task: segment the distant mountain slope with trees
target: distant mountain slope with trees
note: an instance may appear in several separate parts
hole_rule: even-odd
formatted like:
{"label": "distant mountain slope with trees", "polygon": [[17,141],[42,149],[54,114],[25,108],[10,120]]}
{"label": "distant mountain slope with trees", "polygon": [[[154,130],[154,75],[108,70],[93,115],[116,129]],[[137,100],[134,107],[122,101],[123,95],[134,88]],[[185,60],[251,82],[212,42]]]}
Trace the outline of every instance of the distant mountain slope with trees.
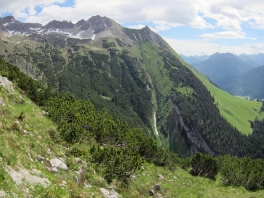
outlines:
{"label": "distant mountain slope with trees", "polygon": [[233,77],[238,75],[251,68],[252,68],[252,65],[242,60],[237,56],[233,54],[229,53],[222,53],[224,54],[218,53],[216,53],[212,55],[211,54],[210,58],[204,61],[192,64],[193,67],[203,74],[210,78],[212,82],[214,82],[217,86],[221,87],[220,81],[228,77]]}
{"label": "distant mountain slope with trees", "polygon": [[225,90],[234,95],[242,96],[246,96],[252,99],[263,99],[264,97],[264,77],[263,79],[264,73],[264,66],[259,67],[253,68],[233,78],[228,78],[224,80],[219,84],[221,84],[221,88]]}

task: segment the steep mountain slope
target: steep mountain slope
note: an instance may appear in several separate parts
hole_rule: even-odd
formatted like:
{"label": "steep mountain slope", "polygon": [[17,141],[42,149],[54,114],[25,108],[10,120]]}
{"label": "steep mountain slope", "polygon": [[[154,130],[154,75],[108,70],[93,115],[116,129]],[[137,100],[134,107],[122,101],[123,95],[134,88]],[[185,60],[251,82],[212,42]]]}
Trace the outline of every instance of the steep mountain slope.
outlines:
{"label": "steep mountain slope", "polygon": [[[2,50],[0,54],[6,61],[18,65],[22,71],[33,77],[51,85],[60,92],[72,92],[79,98],[91,100],[97,109],[107,108],[110,113],[128,122],[134,126],[139,126],[147,133],[162,143],[164,147],[169,148],[183,156],[188,156],[197,151],[207,152],[213,154],[223,154],[227,153],[240,156],[249,155],[255,155],[255,150],[251,148],[250,140],[241,134],[221,116],[214,99],[206,88],[190,69],[183,64],[179,57],[160,36],[154,33],[147,27],[140,30],[135,30],[124,28],[110,19],[104,17],[96,16],[86,21],[82,20],[76,23],[54,21],[44,26],[37,24],[23,24],[11,17],[1,18],[1,36],[0,45]],[[156,122],[159,134],[154,133]],[[157,122],[153,120],[156,114]]]}
{"label": "steep mountain slope", "polygon": [[[189,159],[183,160],[174,155],[170,156],[169,161],[175,161],[172,165],[185,167],[185,170],[179,167],[174,171],[169,170],[162,164],[156,165],[144,162],[141,171],[136,171],[125,185],[119,180],[115,180],[110,183],[105,180],[105,175],[102,171],[104,164],[94,162],[94,145],[99,143],[91,139],[87,145],[87,135],[81,142],[73,143],[64,141],[65,135],[65,130],[61,130],[61,124],[57,125],[49,119],[53,115],[57,105],[64,107],[55,115],[56,119],[63,117],[64,126],[68,126],[74,122],[74,117],[88,115],[94,119],[89,122],[90,127],[97,126],[96,130],[101,130],[99,125],[108,128],[109,124],[122,124],[116,120],[109,122],[111,118],[103,111],[95,115],[90,101],[74,101],[80,104],[89,104],[79,109],[73,116],[73,111],[76,111],[76,106],[71,106],[66,117],[67,109],[70,101],[61,100],[62,103],[55,103],[51,106],[50,102],[54,100],[49,94],[45,98],[40,95],[50,92],[49,88],[45,88],[19,71],[16,67],[5,63],[0,58],[0,103],[1,110],[0,123],[1,127],[0,136],[0,196],[9,197],[108,197],[145,197],[153,196],[158,197],[188,197],[192,196],[213,197],[239,197],[263,197],[263,191],[249,191],[242,187],[226,186],[226,179],[232,179],[225,176],[222,169],[215,180],[191,176],[186,169],[191,165]],[[248,175],[253,168],[231,163],[227,160],[238,162],[238,158],[227,156],[218,158],[218,162],[225,167],[233,166],[232,173],[236,176],[246,176],[242,181],[246,184],[258,181],[258,187],[263,187],[263,183],[259,183],[259,179],[263,178],[262,174]],[[37,103],[45,101],[41,106],[48,109],[48,112],[42,109],[23,94],[30,96]],[[133,145],[133,149],[140,146],[148,147],[149,142],[145,141]],[[119,133],[120,128],[116,126],[109,136],[112,137]],[[100,149],[105,154],[109,145],[105,144],[100,144]],[[121,145],[117,145],[115,140],[109,150],[120,149]],[[153,153],[158,155],[158,160],[164,158],[164,153]],[[112,159],[120,161],[120,153]],[[1,76],[4,75],[13,80],[13,84],[6,78]],[[107,142],[107,136],[103,135],[103,142]],[[71,119],[71,122],[65,123],[65,118]],[[251,161],[251,163],[259,162],[264,163],[262,160]],[[211,155],[206,157],[217,162]],[[129,135],[124,135],[124,139],[129,140]],[[129,160],[128,152],[125,161]],[[101,160],[108,155],[100,156]],[[122,131],[126,130],[123,124]],[[258,170],[262,171],[262,165]],[[116,172],[109,172],[115,175]],[[79,134],[82,138],[84,134]],[[246,187],[256,187],[251,185]],[[82,126],[83,122],[78,124]],[[241,170],[245,171],[244,175]]]}
{"label": "steep mountain slope", "polygon": [[197,77],[200,79],[210,92],[213,96],[222,116],[230,123],[235,127],[241,132],[248,135],[252,133],[252,129],[251,122],[252,122],[257,118],[261,120],[264,118],[264,113],[257,111],[262,107],[262,103],[255,100],[248,100],[242,97],[238,97],[234,96],[223,90],[213,85],[208,77],[205,76],[201,74],[194,69],[190,66],[189,66]]}
{"label": "steep mountain slope", "polygon": [[242,60],[237,56],[233,54],[229,53],[223,53],[225,54],[218,53],[214,53],[216,54],[211,55],[209,59],[201,62],[192,64],[192,66],[196,69],[201,73],[209,77],[213,83],[214,83],[218,86],[221,87],[220,81],[228,77],[233,77],[251,68],[253,66],[252,65]]}
{"label": "steep mountain slope", "polygon": [[260,66],[260,67],[253,68],[241,74],[234,78],[228,78],[221,82],[221,85],[223,89],[234,95],[242,96],[246,96],[250,98],[251,99],[263,99],[264,97],[264,81],[263,77],[264,73],[264,66]]}
{"label": "steep mountain slope", "polygon": [[[114,180],[110,185],[103,177],[101,167],[105,166],[93,162],[92,145],[97,143],[92,141],[89,144],[81,142],[74,144],[63,141],[63,133],[59,132],[60,128],[55,123],[50,120],[48,115],[52,115],[52,111],[47,112],[41,108],[23,94],[27,94],[39,102],[40,98],[36,99],[34,96],[40,94],[39,84],[20,73],[16,67],[5,63],[0,59],[0,108],[1,112],[0,121],[1,128],[0,137],[0,196],[9,197],[77,197],[119,197],[150,197],[148,196],[165,197],[186,197],[195,196],[210,197],[214,196],[219,197],[263,197],[263,191],[249,191],[241,187],[223,185],[223,175],[219,174],[215,180],[192,176],[185,170],[179,167],[174,172],[160,166],[156,166],[152,163],[144,163],[141,171],[135,172],[126,186],[118,180]],[[188,160],[185,162],[177,158],[177,162],[173,165],[188,167]],[[91,110],[91,106],[84,110],[80,109],[79,114],[87,113],[87,109]],[[16,83],[12,84],[7,78],[3,78],[1,75],[6,75]],[[107,152],[107,145],[102,144],[100,148]],[[94,125],[99,120],[90,122],[90,126]],[[89,111],[88,114],[95,117],[94,112]],[[61,110],[57,116],[64,116]],[[111,148],[120,148],[119,144]],[[110,117],[103,113],[106,119]],[[221,163],[223,158],[218,158]],[[172,162],[175,159],[169,158]],[[41,90],[45,90],[41,85]],[[112,137],[117,132],[113,132]],[[238,159],[234,157],[230,160]],[[47,97],[43,100],[49,100]],[[247,174],[246,177],[251,176]]]}
{"label": "steep mountain slope", "polygon": [[261,68],[258,69],[252,68],[260,66],[264,64],[264,58],[263,54],[251,55],[245,55],[245,54],[237,56],[229,53],[225,54],[216,53],[207,60],[194,63],[189,63],[201,73],[209,77],[212,82],[222,89],[228,92],[233,95],[246,96],[252,99],[262,99],[263,97],[261,82],[262,80],[262,73],[263,73]]}
{"label": "steep mountain slope", "polygon": [[264,65],[264,54],[262,53],[258,54],[249,55],[243,54],[239,55],[239,59],[240,58],[249,64],[250,64],[255,67],[261,66]]}

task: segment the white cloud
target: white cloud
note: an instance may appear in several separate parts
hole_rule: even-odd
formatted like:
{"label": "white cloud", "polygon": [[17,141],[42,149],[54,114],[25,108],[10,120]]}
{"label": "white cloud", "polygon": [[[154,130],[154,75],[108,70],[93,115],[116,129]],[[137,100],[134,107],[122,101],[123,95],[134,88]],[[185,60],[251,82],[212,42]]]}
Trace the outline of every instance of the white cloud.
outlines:
{"label": "white cloud", "polygon": [[239,39],[246,38],[245,33],[241,32],[228,31],[225,31],[221,32],[217,32],[209,34],[204,34],[200,35],[201,38],[212,39],[212,38],[227,39]]}
{"label": "white cloud", "polygon": [[183,54],[188,56],[199,55],[209,55],[213,54],[217,52],[222,53],[226,53],[228,52],[233,53],[238,55],[243,53],[248,54],[254,54],[263,53],[264,49],[264,43],[252,44],[247,44],[235,46],[230,45],[210,43],[201,41],[187,40],[179,40],[167,38],[164,38],[166,42],[168,42],[173,49],[179,54]]}
{"label": "white cloud", "polygon": [[200,29],[209,28],[211,29],[215,27],[214,26],[206,22],[201,16],[197,15],[195,18],[190,24],[191,27]]}
{"label": "white cloud", "polygon": [[[195,28],[213,28],[213,25],[224,30],[233,31],[241,31],[242,29],[241,25],[246,22],[250,24],[255,28],[259,28],[264,29],[264,18],[263,14],[264,7],[263,0],[256,0],[252,1],[244,0],[187,0],[132,0],[134,1],[126,0],[75,0],[75,3],[73,7],[59,7],[58,5],[67,1],[68,0],[29,0],[25,1],[9,0],[0,0],[0,13],[10,12],[16,17],[24,18],[26,21],[39,22],[44,24],[54,19],[59,20],[70,20],[75,22],[81,19],[87,19],[95,15],[107,16],[121,23],[128,22],[136,22],[141,23],[150,21],[157,25],[156,30],[166,30],[173,27],[182,26],[189,26]],[[211,24],[205,21],[206,18],[215,20],[215,24]],[[42,7],[43,9],[40,13],[36,13],[36,6]],[[57,6],[54,5],[55,2]]]}
{"label": "white cloud", "polygon": [[128,28],[135,29],[141,29],[145,27],[145,25],[141,24],[136,25],[128,26]]}
{"label": "white cloud", "polygon": [[[53,20],[57,20],[61,21],[66,20],[71,21],[71,16],[73,20],[75,19],[75,16],[73,12],[72,13],[72,8],[68,7],[61,7],[57,5],[50,5],[43,8],[41,13],[37,14],[39,15],[28,16],[25,21],[27,22],[31,22],[40,23],[44,25]],[[73,21],[76,22],[78,22],[77,21]],[[66,16],[68,17],[65,17]]]}
{"label": "white cloud", "polygon": [[[208,17],[208,18],[216,20],[217,26],[222,28],[226,30],[241,30],[241,24],[244,23],[252,24],[252,27],[257,28],[264,29],[264,25],[263,14],[264,7],[263,0],[256,0],[252,1],[244,0],[227,0],[229,1],[221,0],[211,0],[210,3],[204,3],[199,5],[204,5],[199,7],[204,17]],[[206,0],[200,0],[204,2]],[[228,24],[229,21],[229,26]]]}
{"label": "white cloud", "polygon": [[37,12],[34,7],[35,6],[32,6],[28,8],[28,11],[29,15],[36,15],[37,13]]}
{"label": "white cloud", "polygon": [[0,8],[0,13],[10,12],[12,13],[20,11],[21,12],[28,8],[33,8],[38,5],[39,6],[45,6],[50,5],[54,3],[63,3],[66,1],[64,0],[29,0],[25,1],[11,0],[0,0],[1,7]]}
{"label": "white cloud", "polygon": [[[240,39],[249,39],[253,40],[257,38],[248,38],[245,27],[250,27],[264,30],[264,13],[263,15],[264,5],[263,0],[256,0],[252,1],[244,0],[160,0],[102,0],[71,0],[75,4],[70,7],[61,7],[59,5],[70,0],[27,0],[28,1],[11,0],[0,0],[0,14],[7,13],[11,13],[17,18],[26,22],[36,22],[44,25],[52,20],[68,20],[74,23],[82,19],[86,20],[93,16],[97,15],[106,16],[122,24],[126,22],[139,24],[139,25],[129,27],[138,29],[144,27],[144,23],[151,23],[155,25],[151,29],[156,32],[165,31],[182,26],[191,27],[194,32],[190,33],[186,33],[186,37],[190,35],[194,36],[198,42],[173,40],[173,42],[188,47],[179,48],[180,51],[184,49],[187,53],[193,53],[195,54],[203,52],[211,54],[216,51],[223,52],[226,48],[234,51],[245,50],[245,53],[249,52],[257,51],[264,48],[262,44],[256,45],[247,45],[232,48],[232,45],[221,45],[203,42],[198,39],[208,40],[217,39],[235,39],[238,43]],[[197,37],[196,30],[198,28],[201,35]],[[210,29],[210,33],[207,33],[202,29]],[[43,8],[37,13],[37,6]],[[255,35],[251,37],[261,37]]]}

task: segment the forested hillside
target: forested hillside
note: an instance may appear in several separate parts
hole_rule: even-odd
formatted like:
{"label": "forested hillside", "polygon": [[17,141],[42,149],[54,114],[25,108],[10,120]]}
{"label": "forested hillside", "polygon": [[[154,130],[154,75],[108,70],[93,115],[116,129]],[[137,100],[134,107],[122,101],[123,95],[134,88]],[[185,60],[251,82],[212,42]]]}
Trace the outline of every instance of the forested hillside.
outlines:
{"label": "forested hillside", "polygon": [[[76,24],[54,21],[44,26],[39,25],[38,30],[33,28],[36,24],[24,24],[13,19],[11,24],[7,23],[9,17],[1,20],[8,24],[2,28],[0,43],[2,48],[1,55],[6,61],[19,66],[20,70],[37,79],[47,86],[47,84],[60,93],[70,93],[75,95],[76,99],[89,99],[97,110],[107,109],[112,116],[128,123],[134,127],[139,127],[143,132],[161,143],[163,147],[175,152],[182,156],[190,156],[199,151],[215,154],[229,154],[241,156],[245,155],[258,157],[262,151],[261,144],[252,145],[250,140],[247,136],[243,135],[221,115],[213,97],[204,85],[182,61],[179,57],[162,38],[147,27],[140,30],[127,29],[105,17],[96,16],[86,21],[82,20]],[[80,32],[83,37],[71,37],[67,35],[71,28],[79,28],[91,37],[87,37]],[[17,31],[15,35],[10,34],[10,30]],[[159,133],[155,132],[155,122]],[[61,31],[55,31],[57,27]]]}
{"label": "forested hillside", "polygon": [[[101,197],[111,194],[120,197],[176,196],[183,197],[198,196],[209,197],[213,195],[219,197],[246,197],[250,196],[259,197],[263,196],[262,191],[249,191],[263,188],[264,182],[262,171],[264,160],[253,160],[247,157],[241,158],[227,156],[215,157],[198,153],[190,160],[189,158],[183,159],[159,146],[150,138],[143,134],[140,129],[129,127],[127,123],[111,117],[106,110],[97,111],[89,100],[79,100],[70,94],[60,94],[48,87],[43,86],[23,73],[15,66],[6,63],[0,59],[0,76],[4,76],[13,82],[14,91],[6,89],[0,85],[1,113],[0,123],[2,127],[1,135],[0,188],[1,195],[12,196],[71,197],[88,197],[92,196]],[[48,164],[57,156],[59,160],[63,159],[65,168],[55,169]],[[261,134],[263,122],[255,122],[256,133]],[[39,107],[32,103],[25,95],[32,99]],[[22,173],[29,178],[20,178]]]}

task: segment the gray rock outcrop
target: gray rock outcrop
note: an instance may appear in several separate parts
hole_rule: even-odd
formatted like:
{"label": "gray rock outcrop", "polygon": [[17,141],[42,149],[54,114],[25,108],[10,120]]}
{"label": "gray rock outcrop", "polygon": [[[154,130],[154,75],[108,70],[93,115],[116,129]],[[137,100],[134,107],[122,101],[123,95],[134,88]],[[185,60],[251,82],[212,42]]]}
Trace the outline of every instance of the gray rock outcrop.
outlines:
{"label": "gray rock outcrop", "polygon": [[118,193],[116,191],[112,190],[109,190],[111,191],[104,189],[106,188],[100,188],[101,193],[103,194],[105,198],[119,198],[120,197]]}
{"label": "gray rock outcrop", "polygon": [[46,159],[40,155],[36,155],[38,156],[36,157],[38,161],[44,161]]}
{"label": "gray rock outcrop", "polygon": [[66,170],[64,171],[68,170],[68,168],[66,164],[60,159],[56,158],[54,158],[49,161],[51,165],[52,168],[56,167],[57,168],[61,170]]}
{"label": "gray rock outcrop", "polygon": [[155,184],[154,186],[155,190],[160,191],[161,189],[160,184]]}
{"label": "gray rock outcrop", "polygon": [[48,179],[40,177],[41,176],[33,175],[34,174],[40,174],[40,172],[36,170],[33,170],[32,173],[25,169],[20,168],[16,171],[10,167],[6,167],[5,169],[6,171],[10,176],[14,182],[18,185],[20,185],[25,181],[33,185],[39,184],[45,187],[47,187],[50,183],[50,181]]}
{"label": "gray rock outcrop", "polygon": [[10,81],[5,77],[0,76],[0,85],[4,87],[9,90],[13,91],[14,89],[12,85],[12,82]]}

